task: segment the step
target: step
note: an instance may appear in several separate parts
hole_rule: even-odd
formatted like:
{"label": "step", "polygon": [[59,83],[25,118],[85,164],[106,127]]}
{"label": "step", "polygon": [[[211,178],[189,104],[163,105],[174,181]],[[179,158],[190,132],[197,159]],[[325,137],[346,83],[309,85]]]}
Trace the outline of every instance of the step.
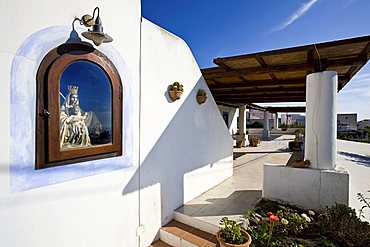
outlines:
{"label": "step", "polygon": [[172,246],[177,247],[214,247],[219,246],[215,235],[209,233],[196,228],[174,220],[163,226],[160,230],[160,240]]}
{"label": "step", "polygon": [[[219,229],[219,226],[203,220],[199,219],[198,219],[195,217],[190,216],[181,212],[179,211],[181,210],[178,210],[174,211],[174,219],[179,222],[192,226],[204,231],[212,234],[216,234]],[[216,221],[219,222],[219,220]]]}
{"label": "step", "polygon": [[157,241],[153,243],[149,246],[147,247],[173,247],[173,246],[166,243],[160,240]]}

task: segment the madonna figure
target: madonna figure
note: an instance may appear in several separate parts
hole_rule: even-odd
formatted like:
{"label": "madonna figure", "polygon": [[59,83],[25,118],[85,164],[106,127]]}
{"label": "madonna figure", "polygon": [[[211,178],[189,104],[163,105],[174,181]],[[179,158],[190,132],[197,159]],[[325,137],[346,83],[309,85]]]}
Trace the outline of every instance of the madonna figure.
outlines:
{"label": "madonna figure", "polygon": [[60,110],[60,148],[67,148],[80,147],[91,146],[91,144],[87,122],[89,118],[87,113],[83,113],[79,106],[78,91],[78,86],[68,86],[69,93],[68,93],[62,106]]}

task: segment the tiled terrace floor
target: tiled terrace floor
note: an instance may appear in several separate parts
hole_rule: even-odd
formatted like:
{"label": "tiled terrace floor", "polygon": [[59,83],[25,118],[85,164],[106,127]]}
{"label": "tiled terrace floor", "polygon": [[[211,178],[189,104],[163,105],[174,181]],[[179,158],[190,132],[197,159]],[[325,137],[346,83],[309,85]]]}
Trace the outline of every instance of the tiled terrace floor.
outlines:
{"label": "tiled terrace floor", "polygon": [[255,206],[262,196],[263,163],[286,164],[292,154],[288,150],[288,141],[294,139],[294,135],[284,135],[282,136],[277,136],[271,141],[262,142],[260,146],[256,147],[249,147],[234,149],[234,172],[233,176],[176,210],[176,211],[217,226],[223,215],[233,219],[237,219]]}

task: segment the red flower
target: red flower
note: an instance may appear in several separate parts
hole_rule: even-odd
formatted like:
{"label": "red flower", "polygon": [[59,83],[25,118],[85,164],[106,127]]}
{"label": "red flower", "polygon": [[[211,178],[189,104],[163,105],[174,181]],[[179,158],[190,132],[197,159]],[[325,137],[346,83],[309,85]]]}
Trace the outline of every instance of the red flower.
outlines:
{"label": "red flower", "polygon": [[269,217],[269,220],[274,221],[279,221],[279,217],[275,215],[271,214]]}

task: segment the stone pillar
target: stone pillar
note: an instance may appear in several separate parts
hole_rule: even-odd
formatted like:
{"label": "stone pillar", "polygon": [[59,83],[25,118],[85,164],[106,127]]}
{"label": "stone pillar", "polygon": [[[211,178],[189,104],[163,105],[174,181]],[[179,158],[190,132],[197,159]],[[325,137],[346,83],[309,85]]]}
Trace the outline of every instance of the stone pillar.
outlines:
{"label": "stone pillar", "polygon": [[309,167],[319,169],[327,169],[331,170],[335,169],[336,163],[336,126],[337,122],[336,105],[336,99],[338,79],[337,73],[332,71],[325,71],[311,74],[307,76],[306,91],[306,112],[305,135],[305,160],[309,160],[311,164]]}
{"label": "stone pillar", "polygon": [[269,140],[270,136],[269,123],[269,113],[270,112],[266,111],[264,113],[264,128],[262,132],[262,140]]}

